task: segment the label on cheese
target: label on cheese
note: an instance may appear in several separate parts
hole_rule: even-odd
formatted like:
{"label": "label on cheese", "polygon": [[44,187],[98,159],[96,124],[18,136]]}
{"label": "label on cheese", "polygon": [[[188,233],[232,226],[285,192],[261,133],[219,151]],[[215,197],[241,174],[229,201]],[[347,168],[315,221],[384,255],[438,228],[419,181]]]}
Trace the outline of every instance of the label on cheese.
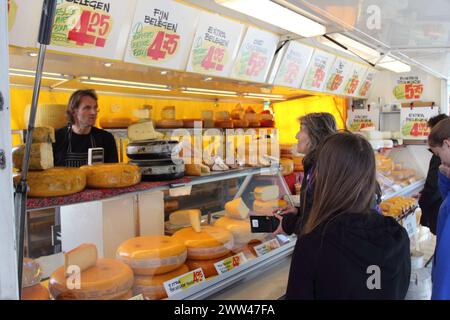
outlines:
{"label": "label on cheese", "polygon": [[214,264],[215,267],[218,273],[218,274],[222,274],[232,270],[237,267],[247,262],[248,261],[244,254],[242,252],[238,254],[227,258]]}
{"label": "label on cheese", "polygon": [[245,219],[247,218],[249,213],[249,209],[241,198],[239,197],[225,204],[226,215],[231,218],[240,219]]}
{"label": "label on cheese", "polygon": [[168,281],[164,282],[164,287],[168,296],[172,296],[189,288],[200,283],[204,282],[206,279],[203,272],[201,268],[194,270]]}
{"label": "label on cheese", "polygon": [[72,266],[77,266],[80,273],[81,272],[95,266],[97,262],[98,256],[97,247],[93,244],[83,244],[68,252],[64,255],[65,261],[65,266],[66,274],[72,274],[69,270]]}
{"label": "label on cheese", "polygon": [[254,249],[258,257],[266,254],[280,247],[280,245],[279,241],[275,238],[271,240],[263,243],[254,247]]}
{"label": "label on cheese", "polygon": [[275,200],[279,198],[279,188],[276,184],[272,186],[256,187],[254,190],[254,195],[256,200],[264,201],[268,201]]}
{"label": "label on cheese", "polygon": [[142,122],[134,124],[128,127],[127,134],[129,139],[132,141],[150,140],[161,139],[165,136],[164,135],[154,130],[153,122],[151,121],[144,121],[146,122]]}

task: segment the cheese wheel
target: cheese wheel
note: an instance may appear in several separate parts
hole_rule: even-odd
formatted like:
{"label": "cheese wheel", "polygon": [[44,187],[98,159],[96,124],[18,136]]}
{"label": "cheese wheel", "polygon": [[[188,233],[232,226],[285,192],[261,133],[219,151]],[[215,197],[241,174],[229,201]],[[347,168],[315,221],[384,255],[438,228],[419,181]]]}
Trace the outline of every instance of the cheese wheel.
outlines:
{"label": "cheese wheel", "polygon": [[213,120],[214,116],[214,111],[210,110],[205,110],[201,111],[201,116],[202,120]]}
{"label": "cheese wheel", "polygon": [[201,176],[202,173],[201,166],[200,164],[185,164],[185,174],[191,176]]}
{"label": "cheese wheel", "polygon": [[233,128],[234,125],[233,120],[216,120],[214,124],[215,127],[218,128]]}
{"label": "cheese wheel", "polygon": [[247,218],[249,213],[249,209],[241,198],[240,197],[226,203],[225,206],[226,215],[231,218],[238,219],[245,219]]}
{"label": "cheese wheel", "polygon": [[255,213],[259,214],[268,215],[272,215],[274,211],[281,207],[278,199],[275,200],[267,201],[254,200],[253,209]]}
{"label": "cheese wheel", "polygon": [[153,122],[151,121],[143,121],[145,122],[141,122],[134,124],[130,125],[127,130],[127,135],[130,140],[133,141],[150,140],[161,139],[165,136],[164,135],[154,130]]}
{"label": "cheese wheel", "polygon": [[279,189],[278,185],[271,185],[273,186],[268,186],[256,187],[254,190],[254,196],[256,200],[265,201],[275,200],[279,198]]}
{"label": "cheese wheel", "polygon": [[218,275],[218,273],[214,265],[216,263],[231,256],[233,254],[229,253],[222,257],[217,258],[213,259],[203,260],[186,260],[186,264],[190,271],[197,270],[195,269],[201,268],[205,277],[206,278],[207,278]]}
{"label": "cheese wheel", "polygon": [[234,128],[247,128],[249,126],[249,122],[246,120],[235,120],[237,119],[233,120],[233,124]]}
{"label": "cheese wheel", "polygon": [[249,121],[249,127],[252,128],[260,127],[261,125],[260,121]]}
{"label": "cheese wheel", "polygon": [[128,128],[131,124],[135,121],[131,118],[127,117],[111,117],[107,116],[109,117],[102,117],[99,122],[100,126],[105,129]]}
{"label": "cheese wheel", "polygon": [[[67,105],[63,104],[44,104],[42,105],[38,105],[37,110],[34,126],[37,127],[51,127],[55,129],[61,128],[67,125],[68,121],[66,113]],[[24,118],[25,126],[28,127],[29,123],[29,119],[31,107],[30,104],[25,107]]]}
{"label": "cheese wheel", "polygon": [[21,300],[50,300],[49,290],[40,284],[38,284],[33,286],[24,288],[22,291],[22,295]]}
{"label": "cheese wheel", "polygon": [[[33,143],[31,146],[31,150],[29,162],[29,170],[44,170],[54,168],[53,149],[51,143]],[[20,170],[22,169],[24,153],[25,153],[25,145],[23,145],[13,148],[12,155],[14,168]]]}
{"label": "cheese wheel", "polygon": [[42,271],[38,262],[32,259],[28,258],[24,258],[23,261],[22,285],[23,288],[26,288],[35,286],[40,283]]}
{"label": "cheese wheel", "polygon": [[214,124],[216,122],[213,120],[203,120],[203,127],[206,128],[214,128]]}
{"label": "cheese wheel", "polygon": [[126,292],[126,293],[116,297],[115,297],[110,300],[127,300],[131,299],[134,295],[133,296],[133,291],[132,289]]}
{"label": "cheese wheel", "polygon": [[226,229],[230,231],[233,235],[234,243],[234,247],[239,247],[247,244],[253,241],[260,240],[264,234],[258,233],[252,233],[251,230],[250,219],[240,220],[236,219],[232,219],[228,217],[222,217],[214,222],[214,226],[221,227]]}
{"label": "cheese wheel", "polygon": [[282,171],[283,176],[289,175],[290,174],[294,172],[294,164],[293,160],[284,158],[282,158],[281,160],[280,158],[280,163]]}
{"label": "cheese wheel", "polygon": [[167,236],[144,236],[132,238],[122,243],[118,248],[116,254],[116,258],[129,265],[137,275],[147,275],[162,274],[176,269],[183,264],[186,259],[187,254],[186,247],[183,242],[175,238]]}
{"label": "cheese wheel", "polygon": [[54,128],[50,127],[35,127],[33,131],[32,138],[32,143],[54,143],[55,141],[55,132]]}
{"label": "cheese wheel", "polygon": [[203,126],[203,121],[200,119],[183,119],[183,127],[186,128],[202,128]]}
{"label": "cheese wheel", "polygon": [[173,237],[183,241],[187,248],[187,255],[188,259],[199,260],[212,259],[222,257],[228,253],[233,246],[233,237],[230,231],[223,228],[212,226],[202,226],[201,232],[197,232],[191,227],[181,229],[174,234]]}
{"label": "cheese wheel", "polygon": [[152,276],[136,276],[133,287],[133,291],[135,295],[141,294],[147,299],[154,300],[158,300],[162,299],[167,298],[167,294],[164,288],[164,282],[168,281],[189,272],[189,268],[184,264],[178,268],[170,272],[158,275]]}
{"label": "cheese wheel", "polygon": [[162,120],[175,120],[176,116],[176,111],[175,106],[167,106],[165,107],[164,107],[161,113],[161,116]]}
{"label": "cheese wheel", "polygon": [[218,121],[227,121],[231,119],[230,114],[228,111],[219,111],[215,113],[215,119]]}
{"label": "cheese wheel", "polygon": [[164,119],[166,120],[160,120],[156,121],[156,127],[159,128],[182,128],[183,126],[183,121],[181,120],[170,120]]}
{"label": "cheese wheel", "polygon": [[249,122],[258,122],[259,124],[258,115],[256,113],[252,113],[246,112],[244,115],[244,120],[248,121]]}
{"label": "cheese wheel", "polygon": [[275,127],[275,122],[272,120],[260,120],[260,126],[262,127],[271,128]]}
{"label": "cheese wheel", "polygon": [[73,275],[66,278],[65,274],[64,265],[52,273],[49,282],[49,291],[53,298],[65,300],[108,300],[126,294],[132,288],[133,282],[133,271],[127,264],[115,259],[98,259],[96,266],[81,272],[79,280],[80,287],[77,289],[76,282],[77,275]]}
{"label": "cheese wheel", "polygon": [[87,181],[87,186],[90,188],[111,188],[126,187],[134,185],[141,181],[141,172],[139,166],[128,164],[110,164],[97,164],[86,166],[82,166],[80,169],[86,173]]}
{"label": "cheese wheel", "polygon": [[[58,168],[60,167],[41,171],[29,171],[28,174],[27,180],[29,188],[28,197],[42,197],[63,196],[73,194],[82,191],[86,186],[86,175],[84,171],[78,168]],[[15,180],[20,179],[20,175]]]}

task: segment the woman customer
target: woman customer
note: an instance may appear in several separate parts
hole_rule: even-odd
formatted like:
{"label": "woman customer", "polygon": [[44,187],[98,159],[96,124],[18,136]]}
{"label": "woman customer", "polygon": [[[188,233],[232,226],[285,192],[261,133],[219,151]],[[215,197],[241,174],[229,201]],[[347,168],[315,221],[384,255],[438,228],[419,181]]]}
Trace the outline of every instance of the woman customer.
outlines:
{"label": "woman customer", "polygon": [[291,264],[286,299],[404,299],[409,286],[411,268],[409,239],[406,231],[394,218],[382,216],[371,209],[371,205],[376,188],[376,174],[374,153],[369,143],[363,137],[349,133],[339,133],[327,137],[319,149],[316,163],[312,178],[314,186],[314,196],[311,211],[295,248]]}
{"label": "woman customer", "polygon": [[319,144],[328,136],[337,132],[336,122],[332,114],[326,113],[311,113],[300,118],[300,130],[296,136],[298,141],[297,148],[297,152],[305,154],[303,161],[304,171],[303,179],[301,184],[300,201],[300,208],[285,207],[281,210],[280,215],[275,214],[281,222],[279,228],[275,233],[283,232],[287,234],[298,233],[302,228],[308,217],[312,204],[313,195],[311,181],[311,176],[316,160],[316,151]]}

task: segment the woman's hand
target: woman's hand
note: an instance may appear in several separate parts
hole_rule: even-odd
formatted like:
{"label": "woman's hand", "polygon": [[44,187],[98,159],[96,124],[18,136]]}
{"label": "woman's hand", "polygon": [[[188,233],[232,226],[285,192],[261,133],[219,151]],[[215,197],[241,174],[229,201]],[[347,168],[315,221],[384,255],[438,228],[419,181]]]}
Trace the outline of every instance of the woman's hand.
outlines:
{"label": "woman's hand", "polygon": [[273,212],[273,215],[279,220],[279,224],[277,229],[271,234],[274,236],[275,236],[279,234],[287,235],[283,229],[282,226],[283,219],[283,215],[290,213],[288,214],[290,214],[294,213],[295,215],[298,211],[297,208],[293,207],[284,207]]}

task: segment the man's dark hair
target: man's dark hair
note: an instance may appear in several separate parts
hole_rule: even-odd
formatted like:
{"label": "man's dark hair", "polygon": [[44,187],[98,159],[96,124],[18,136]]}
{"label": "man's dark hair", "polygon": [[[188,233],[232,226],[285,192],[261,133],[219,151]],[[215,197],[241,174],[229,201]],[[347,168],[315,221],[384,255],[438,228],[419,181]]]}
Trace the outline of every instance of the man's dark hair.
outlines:
{"label": "man's dark hair", "polygon": [[78,90],[74,92],[71,96],[69,100],[68,105],[66,112],[68,119],[71,124],[75,124],[75,120],[73,114],[75,111],[75,109],[79,108],[81,101],[82,98],[86,96],[90,97],[96,101],[98,101],[98,98],[96,93],[95,90],[91,89],[87,89],[85,90]]}
{"label": "man's dark hair", "polygon": [[438,115],[433,117],[429,119],[427,123],[429,128],[432,129],[437,125],[440,121],[445,119],[448,118],[448,115],[444,114],[440,114]]}

